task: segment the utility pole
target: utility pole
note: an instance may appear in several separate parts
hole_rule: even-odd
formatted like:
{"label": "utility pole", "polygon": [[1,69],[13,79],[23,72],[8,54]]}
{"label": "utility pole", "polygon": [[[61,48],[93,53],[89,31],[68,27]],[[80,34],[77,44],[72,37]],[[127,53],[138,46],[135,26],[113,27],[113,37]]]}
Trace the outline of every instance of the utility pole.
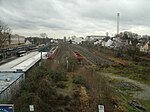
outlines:
{"label": "utility pole", "polygon": [[68,57],[66,57],[67,69],[67,71],[69,67],[68,62]]}
{"label": "utility pole", "polygon": [[39,53],[41,53],[40,56],[41,54],[41,59],[39,63],[39,66],[41,66],[42,62],[42,51]]}
{"label": "utility pole", "polygon": [[8,39],[9,49],[11,46],[11,34],[9,34]]}
{"label": "utility pole", "polygon": [[42,59],[42,50],[41,52],[41,61]]}
{"label": "utility pole", "polygon": [[117,13],[117,34],[119,34],[119,19],[120,13]]}

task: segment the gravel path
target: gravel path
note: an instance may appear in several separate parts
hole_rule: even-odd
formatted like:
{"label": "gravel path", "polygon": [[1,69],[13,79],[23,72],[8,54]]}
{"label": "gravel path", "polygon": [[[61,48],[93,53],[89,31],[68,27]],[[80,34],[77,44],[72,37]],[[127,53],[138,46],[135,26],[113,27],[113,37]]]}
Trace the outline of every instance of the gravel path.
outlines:
{"label": "gravel path", "polygon": [[132,91],[134,99],[135,98],[146,100],[150,100],[150,85],[145,84],[138,81],[133,80],[126,77],[117,76],[113,75],[110,73],[103,73],[103,75],[108,76],[108,77],[122,81],[128,82],[131,83],[136,86],[142,89],[142,91]]}

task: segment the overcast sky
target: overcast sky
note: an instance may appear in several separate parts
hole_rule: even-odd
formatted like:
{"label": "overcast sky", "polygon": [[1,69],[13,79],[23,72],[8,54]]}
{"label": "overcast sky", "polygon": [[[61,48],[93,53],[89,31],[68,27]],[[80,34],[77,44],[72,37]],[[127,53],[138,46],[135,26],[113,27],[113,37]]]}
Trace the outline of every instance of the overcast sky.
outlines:
{"label": "overcast sky", "polygon": [[9,25],[13,32],[21,35],[28,36],[39,36],[40,33],[47,33],[51,37],[60,38],[64,36],[69,36],[73,35],[80,36],[92,35],[96,34],[97,35],[105,35],[107,31],[111,37],[116,31],[116,15],[119,11],[120,15],[120,31],[131,31],[140,34],[150,34],[150,0],[0,0],[0,20],[4,21],[5,23]]}

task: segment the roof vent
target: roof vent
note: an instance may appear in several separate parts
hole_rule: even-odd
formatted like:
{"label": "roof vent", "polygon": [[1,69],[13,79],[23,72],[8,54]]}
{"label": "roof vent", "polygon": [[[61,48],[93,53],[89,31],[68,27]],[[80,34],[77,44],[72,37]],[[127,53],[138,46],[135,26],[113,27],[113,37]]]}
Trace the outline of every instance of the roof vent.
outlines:
{"label": "roof vent", "polygon": [[6,78],[5,80],[6,82],[10,82],[10,78]]}

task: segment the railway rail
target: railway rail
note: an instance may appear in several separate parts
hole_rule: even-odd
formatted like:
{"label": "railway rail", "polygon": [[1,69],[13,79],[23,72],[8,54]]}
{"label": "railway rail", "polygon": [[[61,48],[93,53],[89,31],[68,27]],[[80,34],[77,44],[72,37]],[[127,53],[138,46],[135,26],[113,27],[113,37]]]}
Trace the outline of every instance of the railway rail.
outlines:
{"label": "railway rail", "polygon": [[84,62],[84,63],[94,66],[106,66],[113,65],[116,63],[108,59],[98,55],[98,54],[91,50],[90,51],[87,49],[80,46],[72,45],[70,45],[70,48],[73,50],[80,51],[81,55],[85,58],[86,62]]}

